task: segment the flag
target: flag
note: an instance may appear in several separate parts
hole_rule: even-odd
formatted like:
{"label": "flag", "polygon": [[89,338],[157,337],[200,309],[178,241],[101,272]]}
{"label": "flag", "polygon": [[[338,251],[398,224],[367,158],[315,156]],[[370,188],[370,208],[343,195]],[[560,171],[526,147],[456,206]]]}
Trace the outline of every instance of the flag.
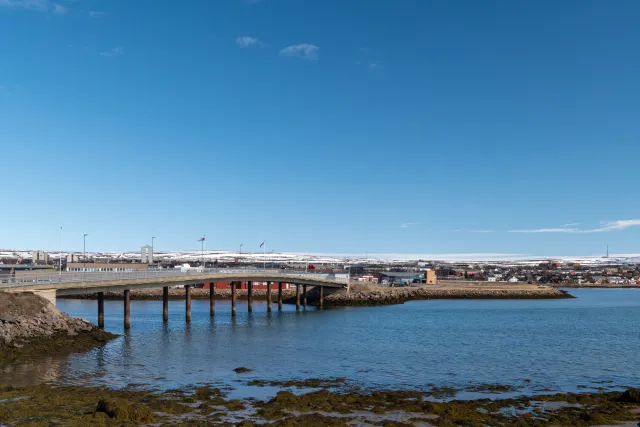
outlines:
{"label": "flag", "polygon": [[316,268],[313,264],[309,264],[308,267],[309,270],[316,270]]}
{"label": "flag", "polygon": [[197,241],[200,242],[205,241],[205,237],[202,237],[202,238]]}
{"label": "flag", "polygon": [[264,246],[265,242],[264,241],[260,244],[260,248],[262,248]]}

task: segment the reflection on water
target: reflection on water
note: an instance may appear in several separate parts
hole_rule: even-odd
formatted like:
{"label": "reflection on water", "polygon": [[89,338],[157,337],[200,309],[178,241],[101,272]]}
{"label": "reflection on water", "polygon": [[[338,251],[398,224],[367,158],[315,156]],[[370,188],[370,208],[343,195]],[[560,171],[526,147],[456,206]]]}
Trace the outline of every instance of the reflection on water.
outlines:
{"label": "reflection on water", "polygon": [[25,386],[37,383],[43,383],[54,382],[60,378],[65,357],[63,356],[53,357],[45,356],[36,360],[28,360],[23,363],[6,366],[0,368],[0,382],[9,382],[15,386]]}
{"label": "reflection on water", "polygon": [[[131,312],[131,330],[124,332],[122,302],[105,301],[105,319],[107,330],[121,334],[119,338],[102,348],[68,357],[48,357],[2,371],[3,382],[58,381],[76,384],[121,387],[134,383],[169,388],[200,383],[237,384],[248,379],[280,379],[322,377],[344,377],[364,386],[393,388],[424,387],[428,384],[459,386],[483,383],[530,383],[531,389],[573,390],[580,386],[595,386],[604,381],[620,385],[640,385],[640,374],[633,367],[640,352],[640,336],[637,332],[637,320],[640,307],[640,290],[571,290],[579,299],[539,301],[485,301],[451,300],[418,301],[396,306],[336,309],[317,311],[312,308],[296,314],[295,307],[286,306],[283,312],[266,313],[266,304],[254,301],[254,313],[247,313],[245,305],[239,304],[237,318],[231,318],[230,302],[216,302],[216,317],[209,318],[208,301],[192,301],[192,324],[184,322],[184,302],[170,301],[168,324],[162,323],[162,301],[133,301]],[[58,300],[59,308],[74,316],[96,322],[96,301]],[[252,369],[251,373],[239,375],[232,371],[241,365]]]}

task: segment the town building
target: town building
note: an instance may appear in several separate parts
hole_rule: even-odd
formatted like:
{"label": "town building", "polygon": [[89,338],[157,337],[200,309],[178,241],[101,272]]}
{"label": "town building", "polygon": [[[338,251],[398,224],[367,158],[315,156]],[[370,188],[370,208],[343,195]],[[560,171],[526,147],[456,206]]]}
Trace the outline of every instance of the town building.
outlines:
{"label": "town building", "polygon": [[32,262],[35,264],[47,264],[49,260],[49,255],[42,251],[33,251],[32,254]]}
{"label": "town building", "polygon": [[93,272],[125,272],[147,270],[149,265],[145,264],[129,264],[107,263],[67,263],[67,271],[76,272],[80,271]]}
{"label": "town building", "polygon": [[146,245],[141,247],[141,263],[144,264],[153,264],[153,250],[152,246],[148,245]]}

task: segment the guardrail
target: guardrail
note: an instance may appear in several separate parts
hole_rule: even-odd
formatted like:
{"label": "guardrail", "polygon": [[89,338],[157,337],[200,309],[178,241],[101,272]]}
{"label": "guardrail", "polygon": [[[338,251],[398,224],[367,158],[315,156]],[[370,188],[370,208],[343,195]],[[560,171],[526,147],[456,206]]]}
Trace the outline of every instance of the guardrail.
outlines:
{"label": "guardrail", "polygon": [[208,269],[192,269],[184,271],[176,269],[166,269],[118,272],[64,272],[56,274],[42,275],[43,274],[0,276],[0,288],[31,286],[42,284],[61,284],[135,280],[144,279],[183,277],[201,276],[211,274],[240,274],[244,273],[251,274],[280,275],[292,277],[305,277],[323,279],[341,283],[348,283],[348,278],[337,277],[332,273],[319,273],[273,269],[222,269],[210,268]]}

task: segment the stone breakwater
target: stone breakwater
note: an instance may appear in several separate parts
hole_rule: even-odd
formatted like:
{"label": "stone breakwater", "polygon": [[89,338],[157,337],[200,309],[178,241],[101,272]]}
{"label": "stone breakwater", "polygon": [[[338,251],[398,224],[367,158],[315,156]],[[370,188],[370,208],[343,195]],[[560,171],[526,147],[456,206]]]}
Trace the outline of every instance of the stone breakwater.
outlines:
{"label": "stone breakwater", "polygon": [[431,286],[392,288],[385,288],[376,286],[358,285],[353,285],[350,292],[343,291],[331,294],[325,298],[325,307],[334,306],[379,305],[399,304],[413,300],[444,299],[546,299],[573,298],[568,293],[546,286],[493,286],[453,286],[449,285],[445,287]]}
{"label": "stone breakwater", "polygon": [[[130,291],[130,296],[131,300],[162,300],[162,288],[150,288],[148,289],[135,289]],[[195,288],[191,288],[191,299],[209,299],[209,289]],[[183,300],[185,297],[185,290],[181,288],[169,288],[169,299],[174,300]],[[231,289],[215,289],[215,294],[214,298],[217,300],[231,300]],[[266,300],[266,289],[253,289],[253,299],[258,301],[262,300]],[[78,295],[61,297],[57,298],[78,299],[97,299],[97,294],[92,293]],[[111,300],[121,300],[123,297],[123,292],[105,292],[104,298]],[[248,291],[245,289],[237,289],[236,294],[238,299],[247,300]],[[283,290],[283,299],[295,296],[295,289],[287,290]],[[272,301],[277,301],[278,290],[276,284],[272,289]]]}
{"label": "stone breakwater", "polygon": [[29,352],[45,352],[55,348],[67,348],[71,350],[92,347],[105,342],[116,336],[100,330],[90,322],[72,317],[62,312],[46,299],[31,293],[20,293],[0,292],[0,361],[10,361]]}

